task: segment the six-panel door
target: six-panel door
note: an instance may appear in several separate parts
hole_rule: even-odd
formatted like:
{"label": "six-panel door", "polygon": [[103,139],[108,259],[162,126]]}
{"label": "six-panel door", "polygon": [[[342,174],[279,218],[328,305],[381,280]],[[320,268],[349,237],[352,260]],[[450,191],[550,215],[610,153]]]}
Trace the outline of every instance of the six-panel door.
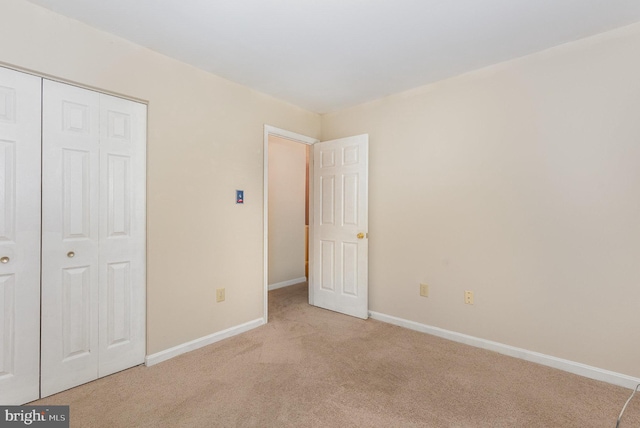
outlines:
{"label": "six-panel door", "polygon": [[145,329],[145,171],[146,109],[144,105],[44,79],[43,94],[43,145],[42,326],[41,393],[43,397],[78,385],[143,362],[145,351],[144,333]]}
{"label": "six-panel door", "polygon": [[361,135],[314,144],[314,171],[313,260],[311,283],[313,291],[313,305],[366,319],[368,315],[368,241],[367,237],[368,221],[368,135]]}

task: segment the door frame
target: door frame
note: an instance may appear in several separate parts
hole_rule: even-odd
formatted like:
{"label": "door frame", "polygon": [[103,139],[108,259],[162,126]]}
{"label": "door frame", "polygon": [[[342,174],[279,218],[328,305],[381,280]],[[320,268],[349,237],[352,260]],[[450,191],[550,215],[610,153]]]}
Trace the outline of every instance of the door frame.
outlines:
{"label": "door frame", "polygon": [[[263,314],[263,322],[265,325],[268,321],[268,241],[268,228],[269,224],[268,207],[269,196],[268,189],[268,156],[269,136],[274,136],[282,138],[298,143],[305,144],[311,146],[321,140],[265,124],[264,127],[264,146],[263,155],[264,159],[263,178],[263,217],[264,221],[263,226],[263,234],[264,238],[263,243],[263,288],[264,292],[263,303],[264,307]],[[309,200],[309,225],[310,229],[309,234],[309,275],[308,282],[310,283],[311,279],[312,265],[312,244],[311,246],[313,217],[312,200]],[[309,171],[310,177],[312,177],[313,167],[312,159],[310,159],[309,166]],[[310,291],[309,298],[310,303],[313,304],[312,288],[309,287]],[[309,186],[312,187],[312,182]]]}

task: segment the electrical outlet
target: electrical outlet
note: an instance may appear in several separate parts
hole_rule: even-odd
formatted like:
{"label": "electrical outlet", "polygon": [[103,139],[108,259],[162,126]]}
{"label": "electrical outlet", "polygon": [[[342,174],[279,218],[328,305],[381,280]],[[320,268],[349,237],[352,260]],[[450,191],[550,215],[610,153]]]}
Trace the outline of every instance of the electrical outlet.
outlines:
{"label": "electrical outlet", "polygon": [[464,300],[465,304],[468,304],[473,305],[474,303],[474,298],[473,291],[465,291],[464,294]]}
{"label": "electrical outlet", "polygon": [[225,288],[220,288],[216,290],[216,300],[217,302],[221,302],[225,300]]}
{"label": "electrical outlet", "polygon": [[420,296],[427,297],[428,297],[429,287],[428,289],[428,284],[424,283],[421,283],[420,286]]}

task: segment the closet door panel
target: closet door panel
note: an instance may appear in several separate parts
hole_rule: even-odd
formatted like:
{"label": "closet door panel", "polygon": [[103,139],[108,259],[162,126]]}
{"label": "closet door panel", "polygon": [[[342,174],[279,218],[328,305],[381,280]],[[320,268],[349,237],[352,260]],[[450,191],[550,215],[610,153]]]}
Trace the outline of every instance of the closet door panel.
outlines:
{"label": "closet door panel", "polygon": [[0,403],[7,405],[22,404],[39,398],[40,312],[40,216],[41,78],[0,67]]}
{"label": "closet door panel", "polygon": [[42,333],[41,392],[44,397],[98,378],[99,344],[98,330],[99,320],[99,270],[98,265],[100,214],[99,207],[99,94],[72,86],[44,80],[43,89],[43,147],[42,178],[43,184],[42,205]]}
{"label": "closet door panel", "polygon": [[146,281],[145,240],[146,218],[145,214],[146,124],[146,105],[102,94],[100,101],[100,167],[100,204],[101,208],[100,229],[100,345],[99,376],[104,376],[143,363],[145,354],[145,285]]}

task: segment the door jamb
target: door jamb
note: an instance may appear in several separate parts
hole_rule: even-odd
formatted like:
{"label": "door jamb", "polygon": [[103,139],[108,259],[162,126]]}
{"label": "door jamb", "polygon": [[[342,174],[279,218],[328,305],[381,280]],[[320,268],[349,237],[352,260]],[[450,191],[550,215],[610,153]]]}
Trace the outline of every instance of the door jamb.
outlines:
{"label": "door jamb", "polygon": [[[269,223],[268,212],[268,144],[269,136],[275,136],[303,144],[312,145],[320,141],[320,140],[265,124],[264,127],[264,147],[263,154],[264,158],[263,179],[264,188],[263,191],[263,220],[264,218],[263,229],[264,238],[263,247],[264,262],[263,271],[263,288],[264,292],[263,305],[264,303],[263,320],[264,325],[268,322],[268,227]],[[312,263],[312,247],[311,243],[313,219],[312,201],[310,199],[309,216],[309,225],[310,229],[309,234],[309,275],[308,282],[311,283]],[[312,162],[310,162],[310,176],[312,176]],[[310,304],[314,300],[310,292]],[[310,195],[312,194],[310,188]]]}

